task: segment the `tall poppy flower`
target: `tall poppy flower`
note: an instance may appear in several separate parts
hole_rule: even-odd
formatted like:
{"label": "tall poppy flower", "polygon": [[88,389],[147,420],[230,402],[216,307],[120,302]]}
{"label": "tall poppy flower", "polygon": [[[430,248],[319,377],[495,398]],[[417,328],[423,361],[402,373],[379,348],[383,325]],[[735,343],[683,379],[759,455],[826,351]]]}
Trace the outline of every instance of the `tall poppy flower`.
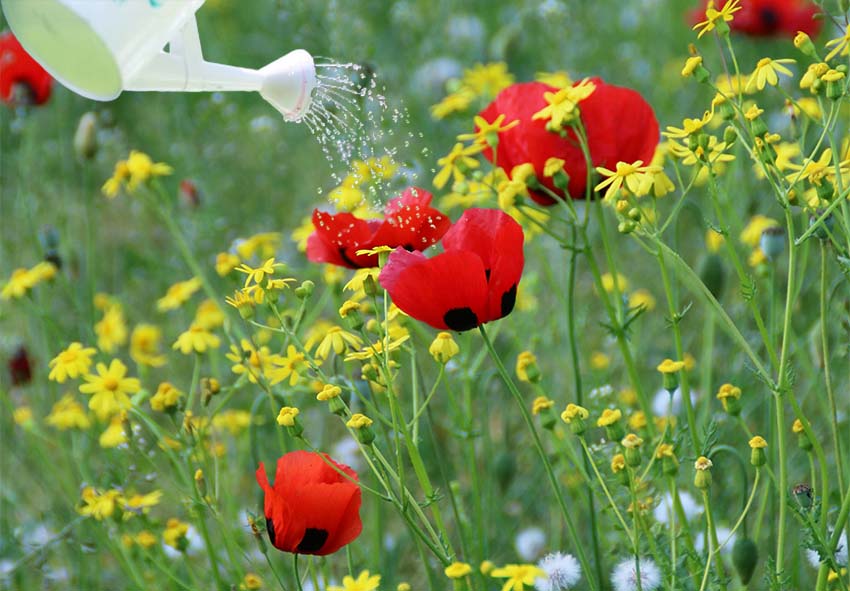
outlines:
{"label": "tall poppy flower", "polygon": [[294,451],[284,455],[278,459],[274,485],[269,484],[264,464],[260,463],[256,473],[257,480],[264,493],[264,511],[269,540],[279,550],[300,554],[326,555],[335,552],[358,537],[362,530],[362,523],[359,514],[361,502],[361,490],[357,482],[357,474],[349,467],[334,461],[325,454],[305,451]]}
{"label": "tall poppy flower", "polygon": [[307,239],[307,258],[314,262],[323,262],[350,268],[374,267],[378,265],[377,255],[356,255],[357,250],[366,250],[379,246],[402,247],[410,251],[424,250],[439,241],[451,224],[447,216],[431,206],[432,194],[420,188],[410,187],[387,204],[383,220],[365,220],[348,213],[335,214],[314,210],[312,219],[315,230]]}
{"label": "tall poppy flower", "polygon": [[32,364],[26,346],[20,345],[12,356],[8,362],[8,366],[13,386],[19,386],[29,383],[32,379]]}
{"label": "tall poppy flower", "polygon": [[467,209],[442,239],[445,252],[429,259],[419,252],[411,252],[398,248],[391,253],[379,277],[379,281],[399,308],[409,315],[438,329],[464,331],[503,317],[512,312],[524,263],[523,250],[523,232],[520,225],[500,209]]}
{"label": "tall poppy flower", "polygon": [[[729,24],[730,29],[753,37],[794,37],[798,31],[802,31],[813,37],[817,36],[822,26],[822,20],[813,17],[821,11],[815,3],[805,0],[748,0],[740,4],[740,9]],[[690,19],[693,25],[704,20],[708,0],[703,0],[701,8],[692,10]],[[715,6],[718,10],[723,8],[728,0],[715,0]]]}
{"label": "tall poppy flower", "polygon": [[[543,93],[556,93],[558,89],[541,82],[516,83],[503,91],[479,114],[491,124],[499,115],[505,115],[505,121],[519,120],[519,124],[507,130],[500,132],[495,164],[509,174],[514,167],[526,163],[531,163],[539,181],[556,194],[563,194],[544,173],[546,160],[553,157],[565,160],[564,169],[570,178],[568,193],[574,199],[584,199],[587,182],[587,165],[575,132],[568,127],[565,137],[546,129],[546,120],[532,117],[548,105]],[[617,162],[651,161],[656,146],[659,140],[659,126],[651,106],[635,90],[607,84],[598,78],[593,78],[594,91],[579,103],[580,117],[587,136],[592,167],[616,168]],[[532,190],[531,195],[539,204],[547,205],[554,203],[553,198]],[[489,148],[483,153],[489,160],[493,161],[493,151]]]}
{"label": "tall poppy flower", "polygon": [[51,92],[52,78],[25,50],[14,35],[10,32],[5,32],[0,37],[0,100],[9,104],[19,101],[21,97],[17,95],[17,88],[22,85],[28,94],[24,99],[32,104],[41,105],[49,99]]}

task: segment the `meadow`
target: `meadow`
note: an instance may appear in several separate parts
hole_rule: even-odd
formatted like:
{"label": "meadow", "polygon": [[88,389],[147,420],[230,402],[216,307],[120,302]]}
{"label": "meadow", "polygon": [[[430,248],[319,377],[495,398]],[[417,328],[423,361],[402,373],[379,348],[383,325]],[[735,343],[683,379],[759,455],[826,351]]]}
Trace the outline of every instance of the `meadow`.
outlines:
{"label": "meadow", "polygon": [[5,36],[0,44],[0,244],[0,587],[11,589],[279,589],[287,591],[463,590],[614,591],[847,591],[850,524],[850,44],[847,0],[735,0],[713,4],[667,0],[625,2],[364,0],[312,2],[208,0],[197,16],[205,58],[255,69],[298,47],[315,55],[321,79],[307,120],[289,123],[255,93],[123,93],[115,102],[90,102],[59,85],[39,93],[35,74],[11,74]]}

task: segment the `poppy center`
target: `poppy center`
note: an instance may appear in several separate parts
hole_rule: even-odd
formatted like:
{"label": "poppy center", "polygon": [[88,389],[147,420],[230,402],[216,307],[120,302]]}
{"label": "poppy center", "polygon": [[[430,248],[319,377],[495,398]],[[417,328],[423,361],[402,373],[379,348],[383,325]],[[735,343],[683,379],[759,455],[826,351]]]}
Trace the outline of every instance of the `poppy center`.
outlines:
{"label": "poppy center", "polygon": [[328,531],[326,530],[314,528],[307,528],[301,541],[295,550],[300,553],[314,553],[321,549],[325,543],[329,535]]}
{"label": "poppy center", "polygon": [[515,305],[517,292],[517,286],[515,283],[511,288],[502,295],[501,300],[501,315],[504,316],[508,315],[513,309]]}
{"label": "poppy center", "polygon": [[475,313],[467,306],[462,308],[454,308],[449,310],[444,314],[443,319],[448,328],[460,332],[472,329],[479,325],[478,319]]}
{"label": "poppy center", "polygon": [[764,27],[769,31],[773,31],[777,29],[779,25],[779,16],[773,8],[765,7],[760,10],[759,16]]}
{"label": "poppy center", "polygon": [[273,521],[271,517],[266,516],[266,527],[270,542],[275,547],[275,533]]}

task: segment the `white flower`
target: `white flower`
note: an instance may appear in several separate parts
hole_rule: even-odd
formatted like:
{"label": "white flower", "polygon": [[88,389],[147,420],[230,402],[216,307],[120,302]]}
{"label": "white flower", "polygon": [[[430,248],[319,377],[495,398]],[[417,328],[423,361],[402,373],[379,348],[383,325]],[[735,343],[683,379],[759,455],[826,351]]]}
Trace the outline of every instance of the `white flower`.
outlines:
{"label": "white flower", "polygon": [[[660,417],[667,417],[671,410],[670,405],[671,403],[669,391],[661,389],[656,392],[652,402],[652,410],[654,415]],[[677,387],[672,396],[672,416],[678,416],[682,409],[682,395],[681,388]],[[691,389],[690,397],[692,404],[697,400],[697,393]]]}
{"label": "white flower", "polygon": [[[736,538],[736,534],[732,534],[731,529],[723,526],[717,526],[716,531],[719,544],[725,544],[721,551],[722,554],[727,555],[731,554]],[[694,540],[694,547],[697,552],[702,553],[705,548],[705,536],[704,532],[699,532]]]}
{"label": "white flower", "polygon": [[537,559],[544,549],[546,542],[546,537],[544,532],[538,527],[531,527],[523,530],[516,536],[514,544],[518,554],[523,561],[527,562],[531,562]]}
{"label": "white flower", "polygon": [[[835,559],[839,566],[847,567],[848,561],[848,543],[846,531],[844,531],[840,537],[835,553]],[[819,568],[820,564],[820,560],[817,551],[809,549],[806,552],[807,559],[813,568]],[[831,529],[828,535],[831,537],[833,532]]]}
{"label": "white flower", "polygon": [[564,591],[569,589],[577,583],[581,577],[581,568],[579,562],[571,555],[558,552],[549,554],[538,563],[538,567],[545,572],[546,577],[539,577],[535,579],[534,586],[537,591]]}
{"label": "white flower", "polygon": [[661,581],[661,571],[651,559],[642,559],[636,561],[634,557],[630,557],[617,565],[612,573],[612,581],[615,591],[638,591],[638,578],[636,566],[636,562],[639,563],[640,577],[640,589],[643,591],[654,591],[659,588]]}
{"label": "white flower", "polygon": [[[653,510],[653,515],[656,521],[663,524],[669,524],[672,518],[674,523],[678,521],[678,517],[675,512],[671,494],[667,492],[661,501]],[[702,512],[703,508],[694,498],[692,495],[685,491],[679,491],[679,498],[687,521],[690,521]]]}

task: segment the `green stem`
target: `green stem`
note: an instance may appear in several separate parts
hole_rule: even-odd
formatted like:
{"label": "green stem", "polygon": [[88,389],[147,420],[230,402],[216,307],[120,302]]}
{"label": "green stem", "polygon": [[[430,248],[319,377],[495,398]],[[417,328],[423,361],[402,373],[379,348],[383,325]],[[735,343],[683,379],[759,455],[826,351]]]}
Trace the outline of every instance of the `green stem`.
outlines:
{"label": "green stem", "polygon": [[535,448],[542,462],[569,532],[570,536],[583,570],[587,575],[590,588],[595,591],[599,590],[599,583],[591,575],[592,571],[574,523],[561,491],[561,486],[558,481],[548,457],[545,451],[530,414],[522,397],[511,377],[494,348],[485,329],[484,325],[479,325],[479,329],[486,347],[498,370],[506,386],[513,396],[519,408],[520,413],[528,429],[532,436]]}

